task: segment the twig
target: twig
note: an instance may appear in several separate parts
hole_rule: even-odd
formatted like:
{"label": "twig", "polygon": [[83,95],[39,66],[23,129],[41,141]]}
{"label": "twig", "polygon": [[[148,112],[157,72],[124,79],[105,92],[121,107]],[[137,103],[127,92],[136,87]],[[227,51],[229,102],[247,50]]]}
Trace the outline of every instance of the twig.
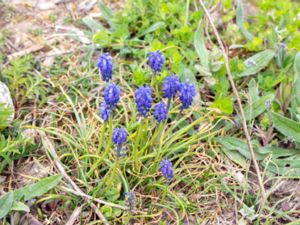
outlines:
{"label": "twig", "polygon": [[[46,151],[46,148],[50,154],[50,157],[48,158],[52,157],[57,168],[63,176],[66,181],[72,186],[73,190],[74,190],[79,193],[83,196],[85,195],[84,193],[75,183],[68,175],[65,170],[57,155],[53,145],[50,140],[43,132],[39,132],[42,139],[42,143]],[[103,214],[99,211],[98,207],[88,198],[87,197],[83,197],[90,205],[91,207],[97,215],[103,222],[105,225],[109,225],[108,221],[106,219]]]}
{"label": "twig", "polygon": [[81,214],[82,206],[81,206],[79,207],[78,207],[74,210],[66,224],[67,225],[71,225],[75,224],[76,221],[79,215]]}
{"label": "twig", "polygon": [[242,120],[242,122],[244,133],[246,137],[248,147],[251,154],[253,163],[256,171],[262,197],[262,201],[263,203],[266,199],[266,194],[261,174],[256,158],[251,141],[251,139],[247,126],[245,115],[239,94],[235,85],[231,72],[229,64],[229,60],[224,46],[222,41],[216,28],[209,12],[205,6],[203,2],[203,0],[199,0],[199,2],[202,8],[210,23],[217,40],[222,52],[224,59],[226,69],[228,77],[229,80],[235,96],[237,100]]}
{"label": "twig", "polygon": [[39,44],[34,45],[26,49],[24,49],[18,52],[13,53],[9,55],[8,56],[8,60],[10,61],[15,58],[18,57],[20,57],[28,54],[34,52],[38,51],[42,49],[46,46],[49,46],[55,43],[58,40],[52,39],[50,40],[48,40],[47,43]]}
{"label": "twig", "polygon": [[82,192],[79,192],[75,190],[70,189],[65,187],[61,187],[61,189],[66,190],[64,191],[70,192],[75,195],[86,198],[87,199],[91,200],[98,203],[106,205],[111,207],[118,208],[123,210],[127,210],[130,208],[116,204],[109,202],[96,198],[93,197],[86,194]]}

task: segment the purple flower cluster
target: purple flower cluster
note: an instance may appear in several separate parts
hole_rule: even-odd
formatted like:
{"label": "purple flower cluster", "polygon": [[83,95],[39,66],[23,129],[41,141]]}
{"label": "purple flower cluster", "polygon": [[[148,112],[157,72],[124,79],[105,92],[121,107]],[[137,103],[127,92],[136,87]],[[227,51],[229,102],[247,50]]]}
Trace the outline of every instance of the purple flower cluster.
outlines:
{"label": "purple flower cluster", "polygon": [[170,75],[166,77],[163,86],[164,96],[169,99],[175,98],[175,97],[177,93],[180,89],[181,83],[178,77],[171,73]]}
{"label": "purple flower cluster", "polygon": [[116,155],[118,159],[122,156],[122,146],[127,140],[127,138],[128,134],[124,127],[120,127],[122,128],[114,128],[112,136],[112,139],[113,143],[117,145],[116,151]]}
{"label": "purple flower cluster", "polygon": [[168,182],[172,180],[174,176],[173,173],[173,166],[171,161],[167,159],[165,159],[160,162],[160,169],[163,175]]}
{"label": "purple flower cluster", "polygon": [[164,62],[164,57],[162,53],[158,50],[154,52],[149,52],[149,64],[154,73],[160,72],[163,66]]}
{"label": "purple flower cluster", "polygon": [[106,53],[102,55],[101,54],[97,62],[97,66],[100,70],[101,71],[102,79],[105,81],[109,81],[112,77],[112,58],[109,53]]}
{"label": "purple flower cluster", "polygon": [[[172,73],[166,77],[162,86],[164,96],[168,102],[167,104],[162,100],[154,106],[154,111],[153,118],[159,123],[166,121],[168,118],[168,112],[172,101],[178,96],[181,103],[180,109],[182,110],[190,107],[196,94],[196,90],[194,85],[188,81],[182,83],[177,76]],[[104,121],[108,121],[117,105],[120,99],[121,89],[116,83],[109,83],[104,91],[104,101],[101,105],[100,110],[100,114]],[[139,115],[145,118],[148,117],[153,103],[152,90],[147,84],[138,88],[135,93],[135,101]],[[112,58],[107,52],[99,57],[97,64],[98,68],[100,69],[103,80],[107,82],[112,79]],[[114,128],[112,134],[112,142],[117,145],[116,152],[117,159],[122,156],[121,152],[123,144],[127,142],[128,133],[124,127],[119,128]],[[149,52],[149,65],[155,74],[161,71],[165,60],[163,54],[159,51]],[[167,182],[169,182],[174,178],[172,161],[165,159],[160,162],[160,169]]]}
{"label": "purple flower cluster", "polygon": [[167,106],[164,102],[161,101],[160,103],[156,104],[154,111],[154,117],[159,123],[166,120],[167,118],[168,111]]}
{"label": "purple flower cluster", "polygon": [[147,117],[152,104],[152,92],[151,88],[147,85],[139,88],[135,93],[135,100],[139,114],[144,117]]}
{"label": "purple flower cluster", "polygon": [[119,86],[115,84],[111,83],[113,84],[109,84],[107,88],[105,89],[104,94],[104,98],[105,102],[103,102],[100,108],[100,115],[104,121],[108,122],[111,113],[116,106],[120,98],[120,95],[121,91]]}
{"label": "purple flower cluster", "polygon": [[122,128],[114,128],[112,138],[112,140],[115,144],[120,145],[124,144],[126,142],[128,134],[124,127],[120,127]]}
{"label": "purple flower cluster", "polygon": [[179,93],[179,97],[181,101],[182,105],[181,106],[181,110],[184,109],[186,109],[190,107],[196,94],[195,86],[187,81],[186,83],[182,83],[180,87]]}
{"label": "purple flower cluster", "polygon": [[119,86],[113,83],[112,84],[108,84],[110,85],[105,89],[104,94],[104,99],[106,104],[112,106],[110,107],[115,107],[117,104],[120,98],[120,93],[121,91]]}
{"label": "purple flower cluster", "polygon": [[107,122],[109,119],[111,111],[111,107],[104,102],[101,104],[100,111],[100,116],[101,116],[103,120]]}

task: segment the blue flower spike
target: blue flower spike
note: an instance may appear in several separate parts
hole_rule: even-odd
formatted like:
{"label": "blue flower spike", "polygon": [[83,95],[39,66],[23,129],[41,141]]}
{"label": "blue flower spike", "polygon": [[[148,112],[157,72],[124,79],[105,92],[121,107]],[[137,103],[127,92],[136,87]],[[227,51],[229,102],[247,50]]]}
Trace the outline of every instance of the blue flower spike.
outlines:
{"label": "blue flower spike", "polygon": [[135,93],[135,100],[139,114],[144,117],[147,117],[152,104],[152,92],[151,88],[147,85],[139,88]]}
{"label": "blue flower spike", "polygon": [[164,82],[163,85],[164,97],[168,98],[168,100],[167,109],[169,110],[171,104],[171,100],[175,98],[177,93],[180,89],[181,85],[179,78],[172,73],[170,75],[166,77]]}
{"label": "blue flower spike", "polygon": [[104,102],[103,102],[100,108],[100,115],[105,122],[108,122],[111,112],[111,107]]}
{"label": "blue flower spike", "polygon": [[163,175],[168,183],[172,180],[174,176],[173,173],[173,166],[171,161],[167,159],[165,159],[160,162],[160,169]]}
{"label": "blue flower spike", "polygon": [[155,74],[161,71],[162,68],[164,63],[164,57],[162,53],[158,50],[154,52],[149,52],[149,65]]}
{"label": "blue flower spike", "polygon": [[167,106],[164,102],[161,101],[161,102],[155,105],[154,113],[154,117],[158,122],[159,123],[166,120],[168,115],[168,111]]}
{"label": "blue flower spike", "polygon": [[103,80],[107,82],[112,78],[112,58],[109,53],[104,53],[102,56],[101,54],[97,62],[97,66],[100,70],[102,77]]}
{"label": "blue flower spike", "polygon": [[193,99],[196,95],[196,90],[194,84],[193,84],[188,81],[186,83],[182,83],[180,87],[179,93],[179,97],[182,104],[180,108],[181,110],[189,108],[192,105]]}
{"label": "blue flower spike", "polygon": [[116,152],[117,158],[120,158],[122,156],[122,152],[121,154],[123,144],[127,141],[127,138],[128,134],[124,127],[120,127],[122,128],[114,128],[112,136],[112,139],[113,143],[117,145],[117,149]]}
{"label": "blue flower spike", "polygon": [[120,93],[121,91],[119,86],[113,83],[111,85],[110,83],[106,89],[105,89],[104,93],[104,97],[105,103],[113,108],[116,107],[117,104],[120,98]]}
{"label": "blue flower spike", "polygon": [[175,97],[177,93],[180,89],[181,83],[178,77],[171,73],[170,75],[166,77],[164,82],[163,85],[164,96],[169,99],[175,98]]}

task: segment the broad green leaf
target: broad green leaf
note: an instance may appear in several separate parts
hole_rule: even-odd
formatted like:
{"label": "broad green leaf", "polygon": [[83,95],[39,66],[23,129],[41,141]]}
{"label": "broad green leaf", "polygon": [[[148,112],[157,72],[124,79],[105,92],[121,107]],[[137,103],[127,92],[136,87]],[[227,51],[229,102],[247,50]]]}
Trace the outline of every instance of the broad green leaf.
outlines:
{"label": "broad green leaf", "polygon": [[280,157],[288,157],[293,156],[299,154],[299,151],[297,150],[291,149],[287,149],[276,147],[269,146],[267,147],[258,148],[257,152],[259,152],[261,154],[272,155],[272,159],[276,159]]}
{"label": "broad green leaf", "polygon": [[[247,143],[243,140],[238,138],[232,137],[228,137],[224,136],[226,137],[220,137],[216,139],[217,141],[218,142],[223,145],[226,149],[231,150],[235,150],[239,152],[241,152],[239,153],[245,157],[245,158],[250,159],[252,158],[250,152],[249,152]],[[252,143],[256,156],[257,160],[263,160],[266,156],[266,155],[258,153],[257,151],[257,147],[259,147],[254,143]]]}
{"label": "broad green leaf", "polygon": [[9,192],[5,194],[0,197],[0,219],[4,218],[11,210],[11,209],[13,205],[14,198],[14,194],[13,192]]}
{"label": "broad green leaf", "polygon": [[251,79],[248,86],[249,88],[249,94],[251,98],[252,102],[254,102],[258,100],[259,98],[259,93],[258,86],[255,80],[256,79]]}
{"label": "broad green leaf", "polygon": [[22,200],[26,201],[35,197],[41,196],[42,195],[46,193],[53,188],[57,186],[57,185],[60,181],[62,177],[61,175],[53,175],[55,176],[47,177],[42,179],[38,182],[24,187],[16,190],[15,193],[15,200],[17,201]]}
{"label": "broad green leaf", "polygon": [[299,156],[293,156],[295,157],[291,157],[283,159],[276,159],[271,161],[268,165],[264,163],[262,164],[268,167],[266,169],[276,174],[289,176],[298,177],[300,176],[300,163]]}
{"label": "broad green leaf", "polygon": [[11,210],[18,211],[20,211],[29,212],[30,210],[28,206],[21,202],[14,202],[12,207]]}
{"label": "broad green leaf", "polygon": [[266,106],[265,105],[266,101],[270,100],[270,102],[273,98],[273,94],[269,94],[271,95],[267,95],[260,98],[251,104],[246,106],[245,109],[245,116],[247,121],[255,118],[261,114],[266,110]]}
{"label": "broad green leaf", "polygon": [[294,64],[294,75],[295,73],[294,82],[296,82],[299,78],[300,80],[300,52],[298,52],[295,57]]}
{"label": "broad green leaf", "polygon": [[105,197],[111,201],[115,201],[119,199],[120,195],[120,190],[117,188],[113,187],[111,188],[105,192]]}
{"label": "broad green leaf", "polygon": [[293,85],[292,95],[291,104],[291,110],[293,117],[299,121],[300,121],[300,87],[300,77],[298,77],[298,78],[294,84]]}
{"label": "broad green leaf", "polygon": [[236,15],[236,22],[239,27],[241,31],[248,41],[252,41],[254,37],[246,28],[244,24],[244,12],[242,0],[238,0],[237,10]]}
{"label": "broad green leaf", "polygon": [[195,69],[202,75],[207,76],[211,76],[212,75],[210,71],[209,72],[209,68],[207,68],[201,65],[197,64],[196,66],[195,64]]}
{"label": "broad green leaf", "polygon": [[230,160],[231,158],[231,160],[245,169],[249,166],[246,165],[248,164],[247,161],[244,156],[241,155],[238,151],[226,149],[226,148],[221,149],[223,150],[223,151]]}
{"label": "broad green leaf", "polygon": [[271,172],[279,175],[283,175],[298,178],[300,175],[300,168],[281,167],[279,167],[275,164],[270,164],[270,162],[267,166],[267,164],[263,162],[263,166],[267,167],[266,169]]}
{"label": "broad green leaf", "polygon": [[113,211],[112,207],[105,205],[101,207],[101,211],[104,215],[104,216],[109,218],[112,217]]}
{"label": "broad green leaf", "polygon": [[209,57],[208,52],[206,48],[203,32],[203,27],[202,23],[200,23],[195,34],[194,39],[194,45],[197,54],[200,59],[201,65],[203,69],[202,69],[205,75],[211,75],[209,67]]}
{"label": "broad green leaf", "polygon": [[283,116],[277,113],[273,112],[272,111],[271,115],[274,126],[278,131],[287,137],[292,137],[296,142],[300,143],[300,123],[297,122]]}
{"label": "broad green leaf", "polygon": [[216,98],[213,104],[210,105],[210,107],[219,109],[222,112],[226,114],[231,114],[233,111],[233,103],[230,97],[218,97],[220,98]]}
{"label": "broad green leaf", "polygon": [[164,26],[166,24],[163,22],[158,22],[154,24],[139,34],[138,37],[140,37],[152,32]]}
{"label": "broad green leaf", "polygon": [[256,74],[257,73],[266,67],[273,58],[275,54],[276,53],[272,50],[268,49],[268,50],[263,51],[256,54],[244,61],[245,67],[246,69],[238,76],[242,77]]}
{"label": "broad green leaf", "polygon": [[[299,151],[291,149],[285,149],[277,147],[262,147],[257,144],[253,143],[255,153],[258,160],[261,160],[262,165],[270,172],[283,175],[283,174],[287,175],[292,176],[300,175],[300,159],[299,161],[300,156]],[[222,150],[231,160],[245,168],[247,165],[247,159],[251,159],[251,156],[248,150],[248,146],[244,140],[233,137],[220,137],[215,140],[223,146]],[[272,157],[269,163],[262,161],[270,155]],[[286,156],[288,158],[282,158]]]}
{"label": "broad green leaf", "polygon": [[100,45],[101,46],[106,46],[110,44],[111,42],[111,38],[106,29],[102,29],[100,30],[96,33],[95,34],[93,37],[93,42]]}

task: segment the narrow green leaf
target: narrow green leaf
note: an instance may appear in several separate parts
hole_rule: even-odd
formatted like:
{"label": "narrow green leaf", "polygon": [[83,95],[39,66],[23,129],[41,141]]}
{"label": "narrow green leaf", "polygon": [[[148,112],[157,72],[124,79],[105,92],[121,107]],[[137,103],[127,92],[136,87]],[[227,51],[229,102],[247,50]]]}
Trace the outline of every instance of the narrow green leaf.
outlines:
{"label": "narrow green leaf", "polygon": [[287,137],[291,137],[296,141],[299,143],[300,143],[300,123],[296,122],[281,115],[277,113],[273,112],[272,111],[271,115],[274,126],[278,131]]}
{"label": "narrow green leaf", "polygon": [[140,37],[152,32],[164,26],[166,24],[163,22],[158,22],[154,24],[139,34],[138,37]]}
{"label": "narrow green leaf", "polygon": [[113,23],[112,18],[114,18],[114,16],[113,11],[104,4],[102,0],[100,0],[99,3],[99,7],[101,11],[102,15],[107,21],[112,28],[114,29],[117,26]]}
{"label": "narrow green leaf", "polygon": [[239,27],[241,31],[248,41],[252,41],[254,37],[246,28],[244,24],[244,12],[242,0],[238,0],[237,10],[236,15],[236,22]]}
{"label": "narrow green leaf", "polygon": [[248,88],[249,86],[249,94],[251,98],[252,102],[254,102],[258,100],[259,98],[259,93],[258,86],[255,80],[255,79],[252,78],[249,83]]}
{"label": "narrow green leaf", "polygon": [[256,74],[267,66],[273,58],[275,54],[276,53],[272,50],[268,49],[268,50],[263,51],[256,54],[252,56],[246,60],[244,62],[246,69],[238,76],[242,77]]}
{"label": "narrow green leaf", "polygon": [[60,181],[62,177],[61,175],[53,175],[55,176],[47,177],[42,179],[38,182],[24,187],[16,190],[15,193],[15,199],[16,201],[23,200],[27,201],[28,200],[42,195],[46,193],[57,185]]}
{"label": "narrow green leaf", "polygon": [[18,211],[20,211],[29,212],[30,210],[28,206],[21,202],[14,202],[12,207],[11,210]]}
{"label": "narrow green leaf", "polygon": [[205,74],[203,75],[207,75],[207,74],[211,75],[209,67],[209,57],[208,52],[206,48],[203,32],[203,27],[202,23],[200,23],[195,34],[194,39],[194,45],[197,54],[200,59],[201,65]]}
{"label": "narrow green leaf", "polygon": [[11,210],[13,204],[14,198],[14,194],[13,192],[9,192],[4,195],[0,197],[0,219],[4,218]]}

